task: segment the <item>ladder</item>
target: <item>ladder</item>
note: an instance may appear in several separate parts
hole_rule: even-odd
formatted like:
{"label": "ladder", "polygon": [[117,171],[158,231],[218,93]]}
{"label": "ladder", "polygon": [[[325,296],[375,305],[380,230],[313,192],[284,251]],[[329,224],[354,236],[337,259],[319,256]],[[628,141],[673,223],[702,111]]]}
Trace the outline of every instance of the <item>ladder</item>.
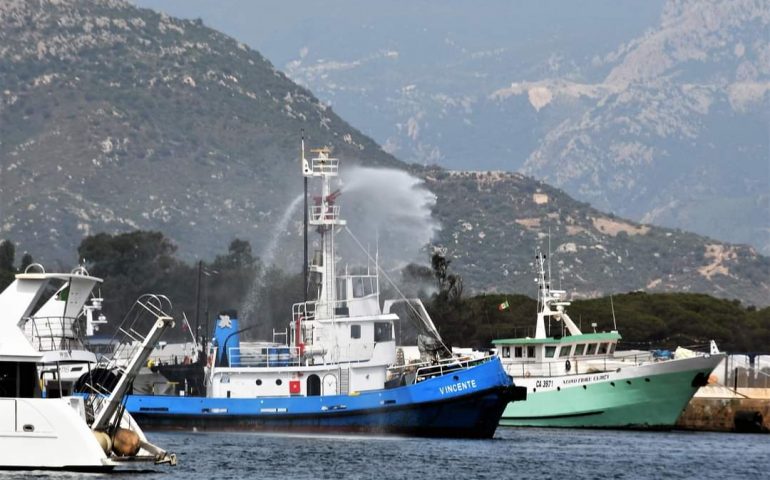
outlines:
{"label": "ladder", "polygon": [[349,392],[349,385],[350,369],[349,365],[346,367],[340,367],[340,371],[339,376],[340,380],[339,387],[339,395],[347,395]]}
{"label": "ladder", "polygon": [[[144,366],[156,343],[165,330],[173,325],[173,319],[164,312],[172,307],[166,296],[147,294],[140,297],[131,308],[113,337],[113,341],[117,341],[117,336],[122,335],[120,342],[110,356],[106,356],[100,363],[100,367],[114,372],[118,377],[117,383],[110,393],[96,383],[87,385],[92,392],[87,401],[94,413],[94,420],[91,426],[92,430],[102,430],[108,427],[122,405],[123,398],[131,386],[140,369]],[[149,333],[144,335],[139,330],[146,330],[149,322],[151,326]]]}

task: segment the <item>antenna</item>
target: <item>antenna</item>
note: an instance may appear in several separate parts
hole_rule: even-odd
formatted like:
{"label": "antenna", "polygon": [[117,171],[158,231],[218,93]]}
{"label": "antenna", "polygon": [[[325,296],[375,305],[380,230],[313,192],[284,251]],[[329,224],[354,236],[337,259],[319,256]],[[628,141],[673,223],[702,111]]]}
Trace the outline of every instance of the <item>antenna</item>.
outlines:
{"label": "antenna", "polygon": [[551,230],[549,225],[548,232],[548,251],[547,255],[548,263],[548,277],[547,281],[549,284],[552,280],[551,271],[551,253],[552,255],[551,246]]}
{"label": "antenna", "polygon": [[304,195],[303,218],[303,298],[303,302],[307,303],[308,297],[309,280],[308,265],[308,176],[310,169],[305,157],[304,134],[304,129],[301,129],[301,158],[303,173]]}
{"label": "antenna", "polygon": [[612,314],[614,331],[617,331],[616,319],[615,315],[613,299],[612,293],[610,293],[611,308]]}

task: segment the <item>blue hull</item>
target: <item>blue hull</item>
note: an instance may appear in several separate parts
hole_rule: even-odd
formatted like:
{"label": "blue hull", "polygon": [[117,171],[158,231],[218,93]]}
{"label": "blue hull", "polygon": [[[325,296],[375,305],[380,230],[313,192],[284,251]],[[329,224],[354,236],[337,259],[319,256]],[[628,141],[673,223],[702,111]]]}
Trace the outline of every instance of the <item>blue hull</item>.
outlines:
{"label": "blue hull", "polygon": [[493,436],[507,403],[521,397],[521,389],[515,387],[502,368],[498,358],[482,364],[426,380],[414,385],[347,395],[302,397],[226,398],[152,396],[128,396],[126,407],[145,430],[259,431],[385,434],[440,437],[489,438]]}

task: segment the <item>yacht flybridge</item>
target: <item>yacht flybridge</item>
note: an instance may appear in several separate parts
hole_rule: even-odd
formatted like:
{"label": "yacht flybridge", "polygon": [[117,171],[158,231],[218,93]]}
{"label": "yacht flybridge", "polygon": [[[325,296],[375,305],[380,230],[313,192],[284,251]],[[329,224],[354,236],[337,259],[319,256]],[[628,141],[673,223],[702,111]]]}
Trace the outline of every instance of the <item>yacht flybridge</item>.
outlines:
{"label": "yacht flybridge", "polygon": [[[112,392],[96,392],[88,396],[65,396],[60,368],[66,361],[66,345],[47,344],[48,335],[38,336],[36,344],[32,344],[23,329],[34,316],[34,309],[50,280],[66,280],[70,285],[96,283],[100,279],[74,274],[23,273],[18,276],[0,295],[0,469],[56,469],[86,471],[110,470],[125,461],[142,460],[175,464],[175,456],[149,443],[130,415],[123,413],[122,399],[135,374],[135,367],[123,372]],[[169,317],[158,316],[144,343],[145,349],[137,350],[132,358],[133,365],[141,365],[150,351],[146,349],[155,342],[172,321]],[[77,293],[84,291],[74,286],[70,299],[72,307],[83,306]],[[44,313],[39,319],[47,318],[48,307],[52,306],[50,298],[38,311]],[[84,357],[75,360],[88,366],[91,359]],[[54,351],[59,351],[55,359],[48,354]],[[63,298],[59,289],[59,302]],[[41,352],[37,347],[46,347]]]}
{"label": "yacht flybridge", "polygon": [[[241,328],[235,312],[224,313],[218,318],[205,372],[206,397],[130,396],[126,407],[146,428],[217,430],[259,430],[386,433],[425,436],[492,437],[501,413],[509,401],[520,399],[521,390],[515,388],[495,356],[471,361],[452,358],[438,359],[422,364],[397,367],[394,325],[400,318],[391,311],[392,301],[381,308],[377,259],[364,270],[340,269],[337,263],[335,235],[348,231],[338,203],[340,193],[331,186],[339,174],[339,160],[331,157],[329,149],[312,150],[317,156],[306,161],[303,148],[301,170],[305,180],[317,182],[317,195],[307,211],[306,235],[310,226],[320,235],[320,247],[306,265],[307,289],[312,299],[292,305],[284,342],[249,343],[240,341]],[[431,322],[418,302],[406,302],[426,322]]]}
{"label": "yacht flybridge", "polygon": [[[615,351],[621,337],[618,331],[583,333],[566,312],[566,291],[551,290],[545,267],[545,256],[539,253],[535,259],[538,270],[538,310],[534,337],[500,339],[493,341],[501,357],[505,370],[527,388],[528,401],[508,404],[501,419],[501,425],[516,426],[671,428],[697,389],[706,383],[709,375],[723,357],[713,347],[711,353],[666,361],[653,361],[651,352],[635,351],[625,352]],[[548,335],[546,326],[556,329],[558,335]]]}

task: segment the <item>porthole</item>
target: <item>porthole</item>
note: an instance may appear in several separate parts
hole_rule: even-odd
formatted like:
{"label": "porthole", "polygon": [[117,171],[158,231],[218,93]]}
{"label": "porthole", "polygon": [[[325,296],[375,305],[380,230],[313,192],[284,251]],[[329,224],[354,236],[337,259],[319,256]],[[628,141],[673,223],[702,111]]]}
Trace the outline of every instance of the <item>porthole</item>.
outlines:
{"label": "porthole", "polygon": [[459,376],[455,375],[453,377],[454,382],[455,381],[459,381]]}
{"label": "porthole", "polygon": [[536,388],[533,388],[532,392],[533,391],[534,394],[536,392]]}
{"label": "porthole", "polygon": [[561,390],[559,385],[558,387],[557,385],[557,391],[560,391]]}
{"label": "porthole", "polygon": [[632,382],[629,380],[628,380],[625,382],[629,385],[631,385]]}
{"label": "porthole", "polygon": [[613,387],[615,387],[615,382],[610,382],[610,385]]}
{"label": "porthole", "polygon": [[584,385],[582,386],[585,391],[587,388],[587,387],[588,386]]}
{"label": "porthole", "polygon": [[645,378],[645,382],[650,382],[650,379],[649,378]]}
{"label": "porthole", "polygon": [[276,385],[280,386],[281,384],[282,386],[282,380],[280,379],[276,379]]}
{"label": "porthole", "polygon": [[261,379],[257,379],[255,383],[256,383],[257,386],[260,386],[262,384],[262,380]]}

